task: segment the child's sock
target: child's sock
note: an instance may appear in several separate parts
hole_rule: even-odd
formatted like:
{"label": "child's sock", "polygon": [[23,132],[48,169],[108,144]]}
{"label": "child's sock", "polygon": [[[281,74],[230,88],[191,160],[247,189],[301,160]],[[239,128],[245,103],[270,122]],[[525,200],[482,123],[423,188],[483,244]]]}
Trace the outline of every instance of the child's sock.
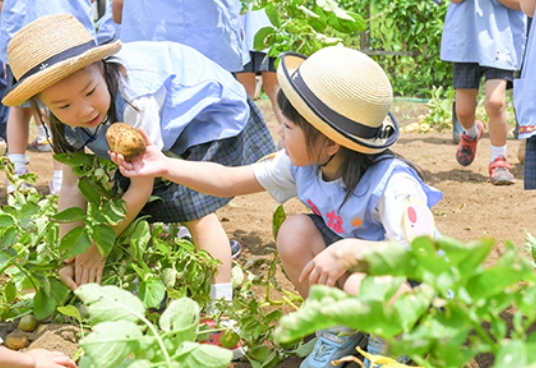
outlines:
{"label": "child's sock", "polygon": [[61,187],[62,181],[62,170],[54,170],[52,178],[53,185],[58,188]]}
{"label": "child's sock", "polygon": [[507,151],[507,145],[502,146],[498,147],[491,145],[491,162],[496,161],[494,160],[500,156],[502,156],[506,157]]}
{"label": "child's sock", "polygon": [[26,155],[24,154],[10,154],[8,153],[7,157],[9,158],[11,162],[13,162],[15,168],[15,172],[17,173],[21,173],[26,172]]}
{"label": "child's sock", "polygon": [[475,139],[478,137],[479,133],[478,127],[476,123],[470,128],[464,130],[467,136],[471,137],[471,138]]}
{"label": "child's sock", "polygon": [[47,133],[45,129],[44,125],[38,125],[37,127],[38,131],[37,135],[37,139],[36,139],[38,143],[41,143],[48,139]]}
{"label": "child's sock", "polygon": [[222,283],[218,284],[212,284],[210,290],[210,297],[212,301],[208,307],[209,311],[212,312],[214,308],[217,301],[223,299],[227,301],[232,301],[233,295],[233,289],[231,283]]}

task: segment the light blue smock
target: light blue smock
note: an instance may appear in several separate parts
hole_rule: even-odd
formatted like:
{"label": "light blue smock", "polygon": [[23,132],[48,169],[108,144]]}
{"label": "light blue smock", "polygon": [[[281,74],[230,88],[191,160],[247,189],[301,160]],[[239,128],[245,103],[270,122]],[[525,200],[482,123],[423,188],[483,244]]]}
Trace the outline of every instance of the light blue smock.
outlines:
{"label": "light blue smock", "polygon": [[92,6],[90,0],[55,0],[51,1],[43,0],[4,0],[2,11],[0,17],[0,60],[8,65],[7,50],[8,45],[14,34],[26,25],[42,16],[54,14],[65,13],[72,14],[81,22],[91,35],[95,35]]}
{"label": "light blue smock", "polygon": [[97,25],[96,41],[100,45],[111,42],[112,40],[120,38],[120,25],[114,22],[112,18],[112,4],[111,0],[107,7],[104,15],[98,20]]}
{"label": "light blue smock", "polygon": [[298,198],[316,214],[322,217],[326,225],[341,238],[355,238],[376,241],[385,240],[385,230],[383,226],[374,216],[374,212],[383,193],[393,173],[402,171],[414,177],[421,186],[427,197],[426,205],[430,208],[439,202],[443,196],[442,192],[424,183],[414,170],[401,160],[393,158],[388,158],[368,168],[356,187],[352,195],[345,203],[346,190],[340,179],[335,181],[326,182],[319,179],[316,165],[298,167],[291,165],[291,173],[295,180]]}
{"label": "light blue smock", "polygon": [[124,2],[122,14],[121,33],[120,39],[125,42],[140,41],[175,41],[192,47],[231,72],[241,71],[245,63],[249,62],[249,54],[244,61],[244,51],[247,52],[240,17],[241,2],[237,0],[176,0],[172,1],[164,0],[129,0]]}
{"label": "light blue smock", "polygon": [[526,16],[522,11],[518,11],[505,7],[496,0],[466,0],[458,4],[450,4],[446,14],[441,44],[441,60],[462,63],[477,63],[481,66],[514,71],[520,69],[526,40]]}

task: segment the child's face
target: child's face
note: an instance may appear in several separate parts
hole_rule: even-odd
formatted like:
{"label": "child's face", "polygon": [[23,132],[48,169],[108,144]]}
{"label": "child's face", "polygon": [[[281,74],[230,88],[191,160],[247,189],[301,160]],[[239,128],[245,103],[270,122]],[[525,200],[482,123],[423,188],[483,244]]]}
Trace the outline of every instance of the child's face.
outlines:
{"label": "child's face", "polygon": [[282,142],[285,149],[286,153],[290,158],[293,165],[298,166],[308,166],[316,163],[309,157],[304,131],[297,125],[288,119],[284,119],[283,123],[279,126],[278,135],[282,138]]}
{"label": "child's face", "polygon": [[110,95],[99,64],[92,64],[74,73],[52,86],[46,89],[38,95],[39,98],[60,121],[70,126],[75,127],[92,128],[100,124],[105,118],[109,109],[110,103]]}

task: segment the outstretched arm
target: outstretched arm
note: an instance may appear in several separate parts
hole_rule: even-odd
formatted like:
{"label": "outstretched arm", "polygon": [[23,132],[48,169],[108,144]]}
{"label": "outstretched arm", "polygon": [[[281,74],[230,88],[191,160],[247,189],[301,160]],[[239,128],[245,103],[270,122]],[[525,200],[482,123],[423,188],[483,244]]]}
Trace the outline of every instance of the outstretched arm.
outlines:
{"label": "outstretched arm", "polygon": [[63,353],[55,351],[50,351],[42,349],[32,349],[23,353],[10,350],[0,345],[0,368],[52,368],[61,367],[76,368],[76,364],[68,357]]}
{"label": "outstretched arm", "polygon": [[122,155],[110,152],[111,159],[119,165],[122,174],[130,178],[143,177],[161,177],[203,193],[220,197],[229,197],[265,191],[254,175],[252,166],[228,167],[213,162],[197,162],[171,158],[166,156],[149,141],[144,131],[140,129],[146,140],[147,146],[146,152],[141,156],[129,162],[125,161]]}

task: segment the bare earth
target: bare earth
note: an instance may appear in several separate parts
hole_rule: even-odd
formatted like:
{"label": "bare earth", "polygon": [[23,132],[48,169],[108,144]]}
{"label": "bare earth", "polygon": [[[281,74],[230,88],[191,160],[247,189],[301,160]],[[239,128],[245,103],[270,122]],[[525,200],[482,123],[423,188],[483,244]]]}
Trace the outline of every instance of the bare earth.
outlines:
{"label": "bare earth", "polygon": [[[429,183],[444,192],[444,199],[433,209],[439,231],[444,234],[466,242],[483,237],[496,238],[496,249],[487,263],[493,263],[503,248],[506,241],[511,241],[521,249],[524,243],[527,230],[536,236],[536,197],[533,192],[523,191],[523,167],[515,157],[519,141],[509,140],[508,159],[512,165],[516,181],[515,185],[503,187],[496,187],[488,183],[488,168],[490,153],[489,137],[486,132],[480,144],[475,161],[471,166],[464,168],[458,165],[455,158],[455,146],[452,142],[450,133],[430,132],[425,134],[402,134],[394,150],[419,165],[427,174]],[[218,214],[229,236],[240,241],[244,249],[238,261],[245,263],[249,258],[267,255],[265,248],[275,246],[272,236],[272,215],[277,206],[276,202],[266,193],[237,197],[227,206],[219,210]],[[28,151],[30,158],[29,170],[39,176],[38,189],[44,193],[48,193],[48,185],[52,171],[51,154]],[[420,115],[426,114],[428,110],[426,104],[416,104],[398,101],[392,109],[401,126],[417,121]],[[275,138],[277,125],[268,100],[262,99],[257,101]],[[54,336],[61,340],[61,334],[47,334],[46,342],[39,338],[34,343],[40,347],[60,349],[62,344],[54,340]],[[307,209],[296,200],[291,200],[283,206],[288,214],[303,212]],[[490,356],[481,356],[473,362],[472,367],[491,367]],[[294,356],[276,366],[282,368],[298,367],[300,360]],[[0,175],[0,204],[5,203],[5,189],[3,171]],[[231,366],[238,368],[250,367],[248,362],[238,362]],[[72,341],[65,344],[66,353],[73,354]],[[286,290],[292,287],[286,280],[281,281]]]}

